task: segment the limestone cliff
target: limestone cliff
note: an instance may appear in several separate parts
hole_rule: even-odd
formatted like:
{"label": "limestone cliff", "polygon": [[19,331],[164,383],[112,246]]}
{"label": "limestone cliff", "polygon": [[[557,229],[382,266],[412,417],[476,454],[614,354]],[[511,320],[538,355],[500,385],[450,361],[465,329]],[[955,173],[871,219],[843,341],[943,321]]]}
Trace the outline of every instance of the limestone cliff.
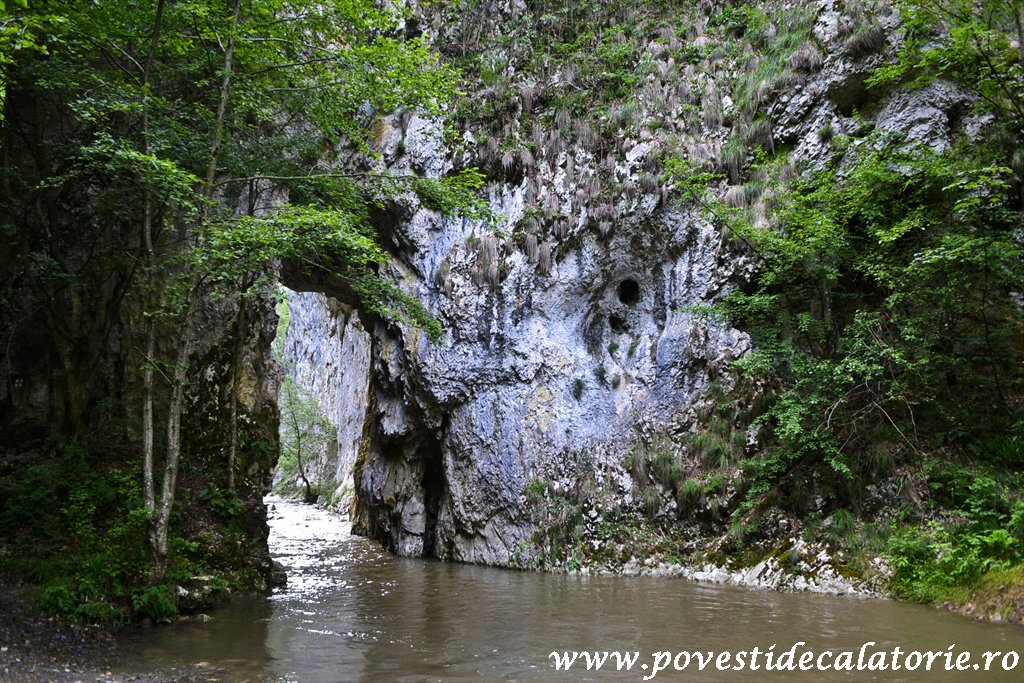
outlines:
{"label": "limestone cliff", "polygon": [[[570,108],[572,93],[593,86],[570,59],[538,55],[539,7],[503,1],[454,18],[448,9],[418,9],[409,31],[421,31],[448,56],[477,54],[461,147],[450,147],[438,124],[407,113],[383,119],[378,144],[382,164],[394,172],[441,175],[461,166],[478,164],[488,172],[487,198],[500,224],[447,218],[425,209],[412,197],[381,212],[377,224],[394,256],[396,274],[446,326],[447,342],[433,346],[418,331],[376,321],[359,322],[347,308],[318,293],[293,295],[288,354],[296,362],[296,377],[317,392],[340,431],[338,448],[318,466],[336,489],[354,475],[356,528],[400,553],[518,567],[544,565],[551,548],[543,533],[552,518],[539,510],[586,479],[597,503],[583,509],[590,530],[609,509],[641,510],[645,505],[627,461],[638,447],[658,441],[681,453],[677,439],[693,429],[727,363],[749,351],[749,338],[701,311],[736,286],[743,286],[757,267],[750,254],[694,203],[681,201],[680,180],[664,174],[666,157],[682,158],[693,172],[722,172],[712,189],[732,205],[745,206],[767,227],[772,203],[751,163],[760,150],[779,150],[790,176],[814,168],[838,152],[831,140],[872,129],[891,131],[942,149],[954,131],[977,124],[963,114],[967,96],[946,82],[918,92],[868,90],[864,79],[896,46],[898,17],[883,5],[824,2],[763,3],[770,19],[768,44],[740,38],[709,2],[653,22],[643,8],[644,37],[621,27],[634,10],[618,5],[585,18],[617,44],[638,43],[636,78],[594,112]],[[667,491],[655,489],[657,507],[676,509]],[[780,48],[770,41],[783,30],[798,36]],[[739,435],[739,449],[756,446],[757,432]]]}

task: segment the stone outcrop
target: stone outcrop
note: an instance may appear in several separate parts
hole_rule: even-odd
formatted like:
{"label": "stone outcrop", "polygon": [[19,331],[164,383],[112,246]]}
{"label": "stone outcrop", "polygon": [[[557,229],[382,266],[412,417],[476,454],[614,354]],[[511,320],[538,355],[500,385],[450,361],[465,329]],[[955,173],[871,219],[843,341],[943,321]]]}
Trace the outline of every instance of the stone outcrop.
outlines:
{"label": "stone outcrop", "polygon": [[[447,341],[435,347],[418,331],[372,322],[369,350],[360,323],[334,301],[314,293],[294,296],[287,351],[296,364],[296,377],[322,398],[325,412],[344,433],[335,456],[324,457],[318,467],[343,487],[347,466],[356,456],[356,525],[404,555],[431,555],[468,562],[507,564],[517,548],[529,543],[535,528],[524,495],[530,481],[553,478],[584,451],[597,464],[616,468],[639,431],[676,423],[705,391],[714,372],[749,348],[746,336],[686,307],[716,300],[745,261],[729,251],[714,226],[655,194],[620,208],[622,218],[606,239],[578,224],[561,244],[552,246],[548,272],[511,240],[500,243],[483,223],[446,218],[410,203],[392,209],[396,217],[389,238],[395,248],[398,274],[446,325]],[[441,174],[450,166],[434,129],[425,120],[413,119],[404,135],[396,121],[383,143],[384,158],[397,158],[391,169]],[[526,210],[527,180],[515,186],[499,186],[490,198],[492,208],[514,225]],[[503,275],[494,286],[479,282],[481,245],[493,244]],[[651,150],[639,143],[631,155],[639,163]],[[559,186],[567,202],[574,188],[566,179]],[[369,401],[351,402],[368,385]],[[628,478],[618,493],[630,496]],[[395,152],[401,139],[404,155]]]}
{"label": "stone outcrop", "polygon": [[[643,188],[644,165],[660,150],[643,136],[623,142],[624,154],[612,167],[584,148],[571,148],[535,161],[543,190],[526,174],[509,172],[487,185],[489,207],[505,221],[495,229],[479,221],[441,216],[422,207],[412,195],[382,211],[377,224],[394,258],[394,275],[444,323],[448,339],[435,347],[417,330],[375,320],[359,322],[346,307],[317,293],[295,295],[288,349],[301,381],[323,397],[325,412],[343,432],[336,454],[326,454],[318,468],[342,488],[353,463],[355,528],[402,554],[501,565],[534,566],[537,522],[528,499],[530,484],[572,479],[582,457],[600,477],[602,488],[626,507],[633,505],[633,484],[621,463],[638,439],[685,432],[726,364],[750,350],[749,337],[701,311],[753,274],[753,260],[699,210],[677,203],[669,186]],[[819,4],[815,34],[830,49],[820,68],[767,106],[775,139],[792,146],[791,161],[805,168],[819,166],[836,152],[821,127],[843,136],[867,125],[941,148],[960,125],[965,95],[941,81],[923,92],[867,91],[865,78],[884,56],[850,57],[837,37],[838,5],[828,0]],[[395,116],[384,120],[377,145],[384,165],[394,172],[440,176],[474,158],[472,131],[462,156],[446,147],[436,124],[419,118]],[[608,176],[640,190],[615,200],[608,221],[595,224],[593,209],[581,208],[576,192],[583,178]],[[572,210],[560,237],[535,236],[527,228],[537,207],[548,204]],[[881,18],[891,48],[897,16]],[[726,133],[711,129],[708,140],[725,140]]]}

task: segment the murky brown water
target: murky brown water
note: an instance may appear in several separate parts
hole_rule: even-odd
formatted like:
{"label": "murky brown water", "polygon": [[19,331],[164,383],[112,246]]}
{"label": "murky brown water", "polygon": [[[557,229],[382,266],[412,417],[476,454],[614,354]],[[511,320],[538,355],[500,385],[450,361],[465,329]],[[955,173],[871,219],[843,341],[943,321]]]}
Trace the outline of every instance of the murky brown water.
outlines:
{"label": "murky brown water", "polygon": [[[1010,681],[1024,683],[1024,629],[983,624],[928,608],[885,601],[768,592],[695,584],[676,579],[570,576],[520,572],[393,557],[366,539],[350,536],[332,515],[308,506],[275,500],[270,549],[289,571],[289,586],[268,599],[238,600],[212,614],[210,621],[177,624],[133,637],[120,645],[126,670],[164,669],[203,662],[226,671],[222,678],[232,681],[370,682],[483,681],[639,681],[650,672],[641,669],[657,651],[767,649],[774,643],[778,653],[803,640],[814,651],[855,649],[872,640],[883,650],[940,650],[969,651],[977,662],[986,650],[1017,651],[1022,661],[1013,672],[835,672],[695,671],[696,660],[686,672],[662,671],[655,681]],[[614,672],[613,660],[597,673],[578,663],[569,671],[554,671],[551,651],[584,650],[640,651],[632,672]]]}

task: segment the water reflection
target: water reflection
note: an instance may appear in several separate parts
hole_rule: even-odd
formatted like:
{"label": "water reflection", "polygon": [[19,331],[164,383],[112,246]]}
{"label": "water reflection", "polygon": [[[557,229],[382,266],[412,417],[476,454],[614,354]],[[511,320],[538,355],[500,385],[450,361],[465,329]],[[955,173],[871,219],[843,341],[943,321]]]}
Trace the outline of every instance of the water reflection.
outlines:
{"label": "water reflection", "polygon": [[230,669],[233,673],[232,681],[267,681],[266,668],[272,657],[270,644],[273,634],[268,627],[272,620],[273,607],[267,600],[245,599],[234,602],[223,618],[195,619],[165,627],[156,627],[130,634],[119,645],[126,659],[125,668],[130,671],[144,671],[157,668],[167,669],[188,665],[211,665]]}
{"label": "water reflection", "polygon": [[[271,539],[272,552],[289,570],[289,585],[268,600],[237,601],[214,613],[209,622],[182,624],[149,632],[127,666],[139,669],[182,665],[204,660],[230,671],[230,680],[302,681],[312,683],[402,681],[583,681],[642,680],[643,672],[555,673],[547,656],[553,650],[638,650],[644,659],[654,651],[767,649],[774,643],[781,652],[799,640],[816,650],[856,649],[869,640],[880,648],[945,650],[951,643],[978,656],[986,650],[1024,650],[1024,629],[980,624],[929,608],[883,601],[765,592],[653,578],[591,577],[525,573],[392,557],[367,540],[349,536],[335,518],[314,508],[276,500]],[[1020,669],[1012,673],[886,672],[824,675],[817,672],[661,672],[657,681],[809,681],[832,680],[1023,681]]]}

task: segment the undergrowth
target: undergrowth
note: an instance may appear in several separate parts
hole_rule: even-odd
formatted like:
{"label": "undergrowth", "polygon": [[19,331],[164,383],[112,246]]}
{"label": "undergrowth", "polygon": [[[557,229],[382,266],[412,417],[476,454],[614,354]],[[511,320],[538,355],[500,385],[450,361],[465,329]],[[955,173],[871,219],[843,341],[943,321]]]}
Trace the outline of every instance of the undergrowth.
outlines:
{"label": "undergrowth", "polygon": [[[213,575],[212,584],[224,591],[245,588],[250,577],[230,573],[232,558],[221,542],[233,533],[240,537],[241,504],[234,495],[211,482],[193,495],[189,489],[180,497],[181,507],[172,517],[173,527],[180,531],[169,539],[172,562],[164,581],[151,585],[149,578],[151,563],[146,542],[147,526],[137,462],[131,457],[135,451],[70,443],[17,454],[9,453],[0,458],[0,573],[36,585],[39,605],[46,612],[64,619],[118,625],[145,618],[158,622],[169,622],[178,612],[176,587],[196,575]],[[192,542],[179,532],[189,527]],[[192,533],[202,525],[203,533]]]}

